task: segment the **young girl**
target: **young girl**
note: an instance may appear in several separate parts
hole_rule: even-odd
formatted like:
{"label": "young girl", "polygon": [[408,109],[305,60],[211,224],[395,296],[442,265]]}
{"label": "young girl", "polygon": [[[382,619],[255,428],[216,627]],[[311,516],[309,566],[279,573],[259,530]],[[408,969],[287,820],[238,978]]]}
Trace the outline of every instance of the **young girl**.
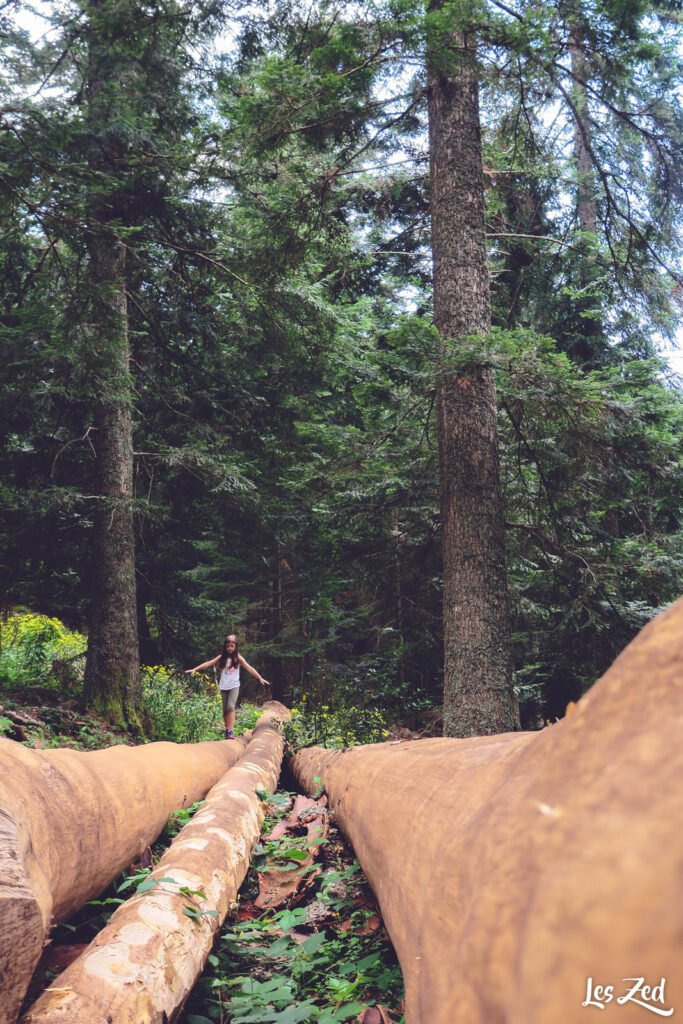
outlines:
{"label": "young girl", "polygon": [[235,711],[240,683],[240,666],[244,667],[252,675],[263,685],[271,685],[253,667],[249,665],[239,652],[237,639],[236,635],[228,635],[225,639],[221,653],[213,659],[185,672],[193,676],[198,671],[218,664],[221,669],[219,684],[221,695],[226,739],[235,739],[234,731]]}

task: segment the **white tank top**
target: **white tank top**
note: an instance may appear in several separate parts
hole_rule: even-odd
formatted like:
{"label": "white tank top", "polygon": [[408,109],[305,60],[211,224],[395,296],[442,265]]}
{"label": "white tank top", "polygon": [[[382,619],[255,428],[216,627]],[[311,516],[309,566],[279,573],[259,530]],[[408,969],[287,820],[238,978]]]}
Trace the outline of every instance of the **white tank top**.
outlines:
{"label": "white tank top", "polygon": [[219,688],[222,690],[229,690],[240,686],[240,669],[239,665],[234,668],[228,663],[221,673],[219,684]]}

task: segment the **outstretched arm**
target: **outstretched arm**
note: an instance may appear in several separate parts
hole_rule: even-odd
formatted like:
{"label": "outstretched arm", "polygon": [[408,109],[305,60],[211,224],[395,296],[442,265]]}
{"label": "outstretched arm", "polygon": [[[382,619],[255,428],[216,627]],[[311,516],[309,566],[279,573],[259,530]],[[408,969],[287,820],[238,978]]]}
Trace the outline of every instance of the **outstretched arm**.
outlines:
{"label": "outstretched arm", "polygon": [[216,665],[220,660],[220,654],[213,659],[201,664],[190,670],[186,670],[186,674],[194,675],[198,671]]}
{"label": "outstretched arm", "polygon": [[238,658],[241,665],[251,674],[263,685],[270,685],[270,683],[261,676],[253,667],[248,664],[242,655],[238,655]]}

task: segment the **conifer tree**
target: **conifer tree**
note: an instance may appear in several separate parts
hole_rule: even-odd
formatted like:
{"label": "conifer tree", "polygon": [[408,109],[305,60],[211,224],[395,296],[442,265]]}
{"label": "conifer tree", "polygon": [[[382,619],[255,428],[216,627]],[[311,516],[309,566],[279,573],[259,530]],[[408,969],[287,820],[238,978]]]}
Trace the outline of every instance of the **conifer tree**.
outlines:
{"label": "conifer tree", "polygon": [[[510,731],[518,727],[519,719],[512,684],[512,660],[503,517],[498,456],[495,384],[492,372],[484,366],[474,366],[469,374],[453,372],[448,355],[464,336],[488,334],[491,326],[478,91],[477,42],[471,27],[438,17],[433,20],[427,51],[430,157],[430,199],[433,255],[434,320],[441,339],[441,361],[438,400],[438,418],[444,594],[444,733],[455,737]],[[444,15],[442,4],[432,4],[431,14]]]}

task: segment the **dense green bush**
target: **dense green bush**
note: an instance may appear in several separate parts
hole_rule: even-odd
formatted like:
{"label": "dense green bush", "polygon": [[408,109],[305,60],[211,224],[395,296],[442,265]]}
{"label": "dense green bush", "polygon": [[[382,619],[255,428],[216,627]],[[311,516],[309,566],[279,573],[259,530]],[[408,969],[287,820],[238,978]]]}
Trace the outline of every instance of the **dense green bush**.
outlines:
{"label": "dense green bush", "polygon": [[307,709],[305,696],[300,707],[293,707],[291,711],[292,717],[284,726],[284,734],[288,747],[292,752],[308,746],[315,745],[338,749],[364,743],[382,742],[387,739],[389,734],[382,714],[374,708],[353,707],[342,704],[333,709],[326,705]]}
{"label": "dense green bush", "polygon": [[158,665],[142,667],[141,674],[144,701],[152,721],[155,738],[184,742],[192,742],[215,737],[216,727],[220,722],[220,708],[216,694],[211,695],[191,689],[189,684],[171,667]]}
{"label": "dense green bush", "polygon": [[0,682],[24,685],[39,681],[43,684],[59,686],[66,682],[77,683],[82,676],[87,639],[83,634],[69,630],[59,619],[22,611],[11,615],[0,625]]}

